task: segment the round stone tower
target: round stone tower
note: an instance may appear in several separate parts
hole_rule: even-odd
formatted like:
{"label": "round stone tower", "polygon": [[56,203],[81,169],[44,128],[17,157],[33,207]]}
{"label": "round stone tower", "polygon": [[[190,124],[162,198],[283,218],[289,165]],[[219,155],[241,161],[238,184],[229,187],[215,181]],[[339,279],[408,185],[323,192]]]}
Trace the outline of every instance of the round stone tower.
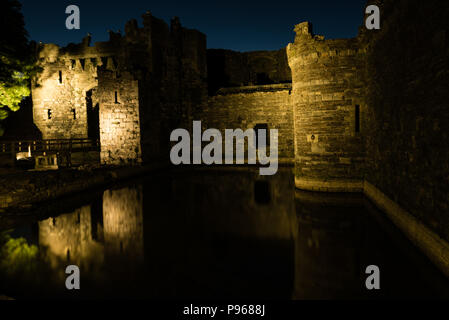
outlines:
{"label": "round stone tower", "polygon": [[306,190],[336,192],[354,192],[361,191],[363,187],[364,145],[363,137],[364,95],[364,51],[357,38],[351,39],[325,40],[323,36],[313,35],[312,26],[308,21],[295,26],[296,37],[294,43],[287,46],[288,61],[292,72],[292,100],[294,120],[295,166],[295,183],[297,188]]}

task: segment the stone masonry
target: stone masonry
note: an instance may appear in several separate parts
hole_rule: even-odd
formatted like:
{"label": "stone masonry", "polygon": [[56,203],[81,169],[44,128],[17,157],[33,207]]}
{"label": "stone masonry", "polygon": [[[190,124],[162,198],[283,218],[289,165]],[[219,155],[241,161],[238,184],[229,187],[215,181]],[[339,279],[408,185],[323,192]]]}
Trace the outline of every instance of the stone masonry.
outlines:
{"label": "stone masonry", "polygon": [[363,76],[364,56],[357,39],[339,40],[324,40],[324,37],[313,35],[311,23],[306,22],[297,25],[295,29],[296,35],[295,42],[288,45],[287,52],[292,73],[293,82],[292,101],[294,127],[295,151],[295,177],[297,186],[304,189],[319,185],[327,190],[336,191],[361,190],[361,182],[363,178],[364,149],[360,114],[364,112],[364,80]]}
{"label": "stone masonry", "polygon": [[43,139],[91,138],[100,140],[101,150],[101,162],[105,164],[130,164],[150,161],[164,153],[168,144],[170,131],[180,126],[188,126],[192,121],[192,115],[200,109],[207,99],[206,66],[206,37],[200,32],[183,28],[177,18],[173,19],[170,27],[163,21],[154,17],[148,12],[143,15],[143,27],[139,27],[136,20],[131,20],[126,24],[124,37],[119,33],[110,32],[110,40],[90,46],[90,38],[89,34],[80,44],[71,44],[64,48],[51,44],[41,45],[38,52],[39,64],[43,71],[33,80],[32,87],[34,122],[41,132]]}
{"label": "stone masonry", "polygon": [[125,25],[125,35],[111,32],[109,41],[90,46],[89,36],[80,44],[60,48],[53,44],[40,45],[39,62],[43,69],[32,83],[34,121],[44,138],[86,138],[99,139],[101,144],[101,160],[103,164],[134,164],[163,158],[168,161],[170,147],[169,134],[175,128],[191,128],[192,120],[202,120],[204,129],[211,128],[225,129],[265,127],[279,130],[279,152],[281,160],[295,164],[295,187],[308,190],[346,192],[363,191],[368,183],[383,192],[444,239],[449,240],[448,159],[449,151],[447,134],[449,126],[447,102],[447,84],[449,30],[447,26],[448,5],[436,0],[425,1],[372,1],[382,8],[382,25],[379,31],[360,29],[358,36],[352,39],[327,39],[314,34],[310,22],[299,23],[295,28],[296,36],[293,43],[277,51],[237,52],[229,50],[206,50],[206,35],[200,32],[183,28],[175,17],[169,25],[147,13],[143,15],[143,26],[139,27],[135,19]]}

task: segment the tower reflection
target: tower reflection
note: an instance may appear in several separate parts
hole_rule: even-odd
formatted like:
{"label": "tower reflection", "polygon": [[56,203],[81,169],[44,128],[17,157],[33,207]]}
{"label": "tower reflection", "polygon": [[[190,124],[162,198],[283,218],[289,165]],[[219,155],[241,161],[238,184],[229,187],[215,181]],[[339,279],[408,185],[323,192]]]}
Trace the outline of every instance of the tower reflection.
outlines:
{"label": "tower reflection", "polygon": [[101,198],[70,213],[47,219],[39,223],[40,234],[39,239],[40,246],[47,262],[63,282],[65,266],[75,264],[79,266],[84,280],[84,288],[97,293],[100,287],[102,294],[154,297],[221,297],[230,296],[253,297],[290,297],[293,283],[293,248],[296,226],[293,178],[289,169],[281,169],[276,176],[260,178],[258,168],[241,170],[221,170],[212,173],[204,171],[146,180],[127,186],[106,190]]}
{"label": "tower reflection", "polygon": [[39,222],[39,243],[43,257],[58,276],[57,282],[61,282],[66,276],[64,272],[66,266],[72,264],[77,265],[87,283],[104,287],[112,275],[118,272],[125,276],[117,278],[118,282],[128,281],[133,272],[139,267],[143,260],[143,239],[142,186],[133,186],[123,188],[106,190],[100,198],[88,205],[80,208],[71,213],[62,214]]}
{"label": "tower reflection", "polygon": [[[8,278],[7,290],[17,292],[16,296],[111,298],[226,298],[327,299],[449,296],[447,281],[398,230],[361,195],[316,193],[295,191],[291,168],[281,168],[275,176],[260,177],[258,168],[200,168],[187,171],[183,170],[147,177],[100,192],[66,206],[54,205],[44,215],[52,217],[39,222],[39,250],[35,249],[31,258],[39,272],[20,267],[10,257],[14,250],[3,250],[7,255],[0,259],[0,267],[7,256],[9,269],[26,270],[28,278],[39,274],[40,284],[22,281],[24,274],[12,275],[0,270],[0,279]],[[81,267],[81,290],[77,292],[65,290],[65,269],[70,263]],[[381,269],[381,290],[366,290],[366,267],[375,264]],[[27,241],[19,238],[9,242],[17,245]]]}
{"label": "tower reflection", "polygon": [[355,195],[321,194],[297,191],[295,193],[298,223],[298,231],[295,243],[295,287],[292,299],[333,299],[356,298],[360,293],[364,282],[360,268],[362,250],[360,246],[363,242],[363,229],[362,218],[363,197]]}

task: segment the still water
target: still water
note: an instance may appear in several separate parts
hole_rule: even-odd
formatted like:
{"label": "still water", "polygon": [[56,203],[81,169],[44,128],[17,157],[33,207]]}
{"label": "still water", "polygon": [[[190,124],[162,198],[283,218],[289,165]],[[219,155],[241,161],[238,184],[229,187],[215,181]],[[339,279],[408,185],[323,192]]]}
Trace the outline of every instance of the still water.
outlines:
{"label": "still water", "polygon": [[[259,176],[258,169],[242,168],[238,170],[218,169],[199,169],[163,173],[47,203],[19,212],[0,215],[0,293],[16,298],[227,298],[328,299],[428,298],[449,297],[449,281],[362,195],[310,193],[295,190],[291,168],[281,168],[275,176]],[[68,291],[65,287],[65,267],[72,264],[77,265],[81,273],[81,289]],[[380,269],[380,291],[367,291],[365,268],[376,264]]]}

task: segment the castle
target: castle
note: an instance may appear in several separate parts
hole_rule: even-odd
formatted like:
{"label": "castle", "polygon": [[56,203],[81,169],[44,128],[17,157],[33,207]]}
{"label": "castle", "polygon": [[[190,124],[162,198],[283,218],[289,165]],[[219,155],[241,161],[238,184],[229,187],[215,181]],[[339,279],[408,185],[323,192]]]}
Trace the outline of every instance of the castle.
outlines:
{"label": "castle", "polygon": [[191,129],[193,120],[201,120],[204,128],[256,128],[279,129],[279,163],[294,163],[295,187],[306,190],[336,192],[363,192],[387,213],[400,228],[444,270],[449,270],[449,182],[449,114],[447,106],[447,84],[449,80],[449,30],[447,26],[448,5],[437,0],[417,1],[372,0],[381,7],[381,30],[360,29],[357,38],[329,40],[313,33],[311,24],[306,22],[296,25],[294,42],[277,51],[240,52],[206,49],[206,36],[198,31],[184,28],[176,18],[168,25],[148,12],[143,15],[143,26],[139,27],[135,19],[125,25],[125,34],[110,32],[110,40],[90,46],[90,36],[85,37],[82,43],[61,48],[51,44],[40,45],[38,56],[42,71],[32,82],[33,117],[44,138],[84,138],[99,139],[101,146],[100,160],[104,164],[136,164],[169,157],[171,131],[177,128]]}
{"label": "castle", "polygon": [[81,43],[61,48],[52,44],[42,45],[39,50],[39,63],[43,70],[33,82],[32,91],[34,121],[45,139],[89,138],[100,140],[101,150],[100,158],[103,164],[131,164],[145,162],[168,155],[169,133],[177,127],[191,128],[192,120],[202,120],[205,125],[223,130],[227,128],[276,128],[279,132],[279,162],[296,163],[296,183],[299,188],[316,188],[318,180],[328,181],[319,188],[333,189],[360,190],[364,159],[362,132],[363,100],[363,47],[357,39],[343,40],[325,40],[321,37],[313,35],[310,23],[302,23],[294,27],[297,35],[294,43],[279,51],[237,52],[226,50],[206,50],[206,35],[197,31],[183,28],[177,18],[172,20],[170,27],[147,12],[143,16],[143,27],[139,28],[136,20],[129,21],[125,27],[125,36],[110,31],[110,40],[90,46],[90,34]]}
{"label": "castle", "polygon": [[140,163],[162,154],[162,150],[169,140],[169,129],[192,117],[194,111],[202,105],[207,95],[206,42],[205,36],[199,32],[182,28],[178,20],[174,19],[170,28],[161,20],[154,18],[150,13],[143,14],[143,28],[138,28],[136,20],[128,21],[125,28],[126,37],[110,31],[110,40],[90,46],[90,36],[85,37],[82,43],[61,48],[51,44],[42,45],[39,52],[39,62],[44,69],[32,84],[33,110],[34,122],[41,132],[43,139],[64,138],[84,138],[99,139],[101,144],[101,162],[108,164]]}

